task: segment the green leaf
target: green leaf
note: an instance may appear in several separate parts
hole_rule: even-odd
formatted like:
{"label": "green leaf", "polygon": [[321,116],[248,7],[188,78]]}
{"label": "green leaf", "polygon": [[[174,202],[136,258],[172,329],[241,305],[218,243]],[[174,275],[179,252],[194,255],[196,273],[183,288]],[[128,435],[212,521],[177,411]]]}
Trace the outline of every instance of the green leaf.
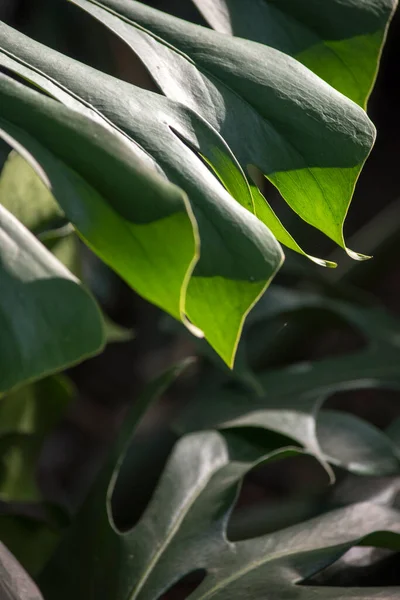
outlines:
{"label": "green leaf", "polygon": [[[66,266],[76,277],[81,277],[81,265],[79,247],[79,241],[71,225],[60,220],[63,214],[53,195],[30,164],[13,150],[9,156],[1,173],[0,180],[0,202],[30,230],[36,235],[60,262]],[[133,339],[133,332],[118,325],[103,314],[103,318],[107,343],[127,341]]]}
{"label": "green leaf", "polygon": [[65,376],[56,375],[40,380],[27,386],[21,387],[2,397],[0,401],[0,437],[7,434],[14,433],[43,436],[53,429],[64,413],[74,396],[75,391],[71,383]]}
{"label": "green leaf", "polygon": [[[116,473],[112,479],[105,502],[105,490],[99,491],[95,503],[89,503],[65,542],[40,579],[46,599],[88,598],[122,600],[157,600],[184,576],[198,570],[205,570],[205,579],[190,597],[196,600],[250,597],[255,600],[297,598],[359,598],[362,592],[356,588],[329,589],[300,584],[335,561],[354,545],[379,546],[398,550],[400,543],[398,512],[371,504],[358,504],[274,533],[234,543],[227,539],[226,527],[243,476],[253,467],[265,461],[293,454],[295,450],[285,449],[278,453],[265,455],[263,450],[242,440],[238,436],[210,431],[186,436],[180,440],[173,451],[153,497],[139,522],[132,530],[122,533],[113,526],[110,504]],[[395,598],[395,592],[389,588],[366,589],[367,598]],[[79,555],[76,551],[77,535],[87,550]]]}
{"label": "green leaf", "polygon": [[[208,389],[197,395],[195,402],[187,408],[176,424],[177,430],[187,432],[213,428],[223,430],[233,430],[240,435],[243,429],[252,428],[265,431],[265,435],[257,438],[259,442],[263,440],[265,447],[276,448],[294,441],[317,458],[332,477],[330,464],[361,475],[392,475],[400,472],[400,456],[386,435],[364,421],[348,414],[334,411],[321,410],[321,398],[310,393],[308,396],[281,397],[275,393],[261,397],[247,393],[230,391],[219,388],[215,390]],[[268,431],[285,437],[271,438]]]}
{"label": "green leaf", "polygon": [[30,574],[38,573],[50,557],[60,539],[61,525],[67,518],[64,508],[46,502],[36,480],[37,468],[44,441],[64,414],[76,391],[65,376],[51,376],[6,394],[0,401],[0,499],[2,503],[2,514],[0,518],[0,539],[8,548]]}
{"label": "green leaf", "polygon": [[[91,69],[38,44],[6,26],[0,25],[1,63],[70,107],[65,107],[3,76],[1,83],[2,105],[9,135],[27,148],[51,180],[52,190],[65,213],[91,248],[142,295],[177,318],[188,317],[227,363],[231,366],[245,316],[266,288],[283,259],[281,249],[267,228],[246,209],[253,201],[242,171],[224,141],[205,121],[185,107]],[[230,190],[244,206],[235,201],[203,162],[201,155],[218,165]],[[197,227],[201,244],[201,257],[190,280],[190,275],[197,259]],[[181,186],[185,193],[164,180],[163,173],[171,181]],[[55,177],[62,177],[64,184],[56,186]]]}
{"label": "green leaf", "polygon": [[0,518],[0,538],[19,561],[30,575],[34,576],[41,572],[47,562],[55,550],[61,539],[61,530],[53,525],[37,519],[24,516],[2,515]]}
{"label": "green leaf", "polygon": [[38,503],[43,502],[43,497],[37,483],[36,475],[37,462],[43,440],[34,436],[10,434],[0,438],[0,500],[4,502]]}
{"label": "green leaf", "polygon": [[0,175],[0,203],[24,225],[36,235],[60,222],[63,214],[51,193],[38,176],[32,167],[21,157],[14,150],[9,156]]}
{"label": "green leaf", "polygon": [[317,436],[324,456],[331,464],[343,467],[352,472],[365,475],[389,476],[400,472],[400,451],[396,450],[389,437],[369,423],[355,416],[339,411],[321,410],[317,418]]}
{"label": "green leaf", "polygon": [[0,328],[2,332],[0,339],[0,393],[10,389],[17,385],[40,377],[53,371],[62,369],[100,350],[103,343],[103,327],[100,314],[92,298],[71,273],[48,252],[40,242],[0,204]]}
{"label": "green leaf", "polygon": [[132,329],[127,329],[117,324],[110,319],[106,315],[104,318],[106,330],[107,343],[116,343],[130,341],[135,338],[135,333]]}
{"label": "green leaf", "polygon": [[53,376],[20,388],[4,396],[0,401],[0,500],[4,502],[24,502],[35,503],[44,501],[36,480],[36,470],[40,454],[45,438],[53,429],[63,416],[73,397],[75,392],[74,388],[65,377]]}
{"label": "green leaf", "polygon": [[[371,426],[348,415],[340,417],[340,446],[337,442],[338,428],[337,415],[319,413],[322,402],[335,392],[368,388],[400,389],[398,366],[400,359],[400,322],[381,310],[353,305],[312,294],[289,291],[274,286],[265,300],[253,312],[248,323],[261,330],[262,323],[278,316],[285,319],[306,308],[319,309],[323,308],[340,317],[359,332],[367,342],[366,348],[349,355],[309,362],[296,363],[280,369],[272,369],[260,374],[253,373],[245,362],[245,370],[242,365],[237,378],[249,388],[232,386],[232,380],[220,378],[199,388],[195,398],[177,419],[177,430],[186,432],[214,428],[225,429],[251,427],[275,432],[295,441],[317,457],[324,465],[327,461],[358,473],[375,474],[383,468],[387,474],[399,471],[399,455],[385,434],[379,432]],[[325,420],[320,425],[322,433],[318,434],[318,414]],[[373,446],[376,452],[373,457],[371,452]],[[252,386],[248,385],[250,372]],[[329,439],[325,438],[329,428]],[[268,444],[267,433],[265,439]]]}
{"label": "green leaf", "polygon": [[18,562],[2,543],[0,543],[0,595],[3,600],[43,600],[39,590]]}
{"label": "green leaf", "polygon": [[192,0],[209,23],[216,31],[252,40],[274,48],[294,57],[339,91],[364,107],[374,83],[380,55],[388,24],[397,4],[396,0],[327,0],[323,3],[316,0],[308,0],[300,3],[295,0],[247,0],[245,4],[240,0]]}
{"label": "green leaf", "polygon": [[[228,36],[185,22],[133,0],[70,0],[98,19],[128,44],[143,63],[162,92],[169,98],[185,104],[206,119],[223,137],[237,157],[242,167],[257,184],[254,170],[260,170],[278,189],[291,208],[305,221],[323,232],[344,249],[343,224],[357,178],[375,138],[374,128],[363,110],[293,58],[271,47],[247,40]],[[271,230],[280,242],[297,251],[303,252],[287,231],[254,185],[252,189],[255,213]],[[211,160],[216,173],[220,172],[221,164]],[[348,250],[349,255],[359,259],[366,258]],[[304,19],[310,18],[308,11],[303,11]],[[326,262],[310,257],[317,262],[331,266]]]}

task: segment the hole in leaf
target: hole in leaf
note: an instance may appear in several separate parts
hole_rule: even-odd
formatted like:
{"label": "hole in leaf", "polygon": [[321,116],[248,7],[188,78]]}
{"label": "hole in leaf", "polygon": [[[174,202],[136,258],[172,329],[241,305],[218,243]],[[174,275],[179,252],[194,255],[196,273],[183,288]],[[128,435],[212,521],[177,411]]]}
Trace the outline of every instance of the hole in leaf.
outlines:
{"label": "hole in leaf", "polygon": [[[230,541],[249,539],[263,535],[292,525],[315,516],[322,496],[326,490],[327,478],[326,474],[316,460],[309,456],[303,455],[270,462],[252,469],[244,478],[237,501],[228,523],[227,534]],[[303,493],[307,488],[307,496]]]}
{"label": "hole in leaf", "polygon": [[193,571],[182,578],[177,582],[165,593],[159,597],[159,600],[185,600],[196,590],[205,578],[207,573],[205,569],[200,569]]}
{"label": "hole in leaf", "polygon": [[248,165],[247,172],[249,179],[253,181],[265,198],[279,219],[298,244],[309,254],[319,257],[325,256],[335,248],[335,244],[330,239],[317,229],[306,222],[291,208],[272,182],[267,179],[259,168],[253,165]]}
{"label": "hole in leaf", "polygon": [[330,566],[299,584],[303,586],[355,587],[396,586],[400,585],[400,572],[398,568],[400,561],[400,554],[384,549],[380,549],[368,547],[356,547],[352,548],[342,557]]}
{"label": "hole in leaf", "polygon": [[221,184],[225,189],[229,192],[223,181],[216,170],[214,168],[211,162],[207,158],[206,156],[202,154],[200,150],[197,148],[177,130],[173,127],[169,126],[170,129],[183,144],[194,153],[207,169]]}
{"label": "hole in leaf", "polygon": [[136,434],[127,452],[121,467],[112,498],[112,513],[115,526],[122,532],[130,530],[139,521],[152,497],[161,475],[164,469],[170,453],[177,439],[173,433],[164,427],[156,426],[149,430],[144,430]]}
{"label": "hole in leaf", "polygon": [[160,89],[149,71],[134,50],[118,36],[107,30],[108,43],[114,60],[114,74],[120,79],[139,87],[156,93],[161,94]]}

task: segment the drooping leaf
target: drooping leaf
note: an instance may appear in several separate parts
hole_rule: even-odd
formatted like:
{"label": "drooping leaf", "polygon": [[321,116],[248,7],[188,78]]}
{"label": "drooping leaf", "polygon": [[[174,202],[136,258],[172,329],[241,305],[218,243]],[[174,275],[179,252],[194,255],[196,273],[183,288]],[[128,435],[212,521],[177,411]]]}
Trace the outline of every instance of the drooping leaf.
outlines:
{"label": "drooping leaf", "polygon": [[[231,599],[246,597],[263,600],[293,597],[300,598],[360,598],[361,590],[354,588],[331,589],[299,584],[335,561],[352,546],[361,544],[395,549],[400,548],[398,512],[370,504],[358,504],[265,536],[234,543],[226,538],[226,527],[242,477],[254,466],[268,459],[278,458],[280,453],[264,456],[263,450],[231,434],[224,435],[210,431],[186,436],[175,447],[152,499],[141,519],[132,530],[122,533],[114,527],[109,505],[117,473],[113,475],[106,499],[105,489],[99,490],[94,500],[88,504],[54,560],[50,562],[40,580],[46,599],[86,598],[125,600],[157,600],[185,575],[200,570],[205,572],[205,579],[190,596],[193,600],[210,598]],[[381,588],[364,590],[369,598],[395,598],[398,590]],[[87,551],[78,557],[76,550],[76,535],[83,537]],[[283,449],[280,457],[293,454],[295,449]],[[60,580],[66,583],[60,588]]]}
{"label": "drooping leaf", "polygon": [[[74,178],[75,192],[74,201],[57,191],[53,177],[53,192],[66,214],[92,249],[141,294],[177,318],[182,318],[185,312],[227,363],[231,365],[245,316],[263,292],[282,261],[282,251],[270,232],[247,208],[253,204],[250,191],[240,168],[222,138],[202,119],[187,108],[91,69],[38,44],[2,24],[0,31],[1,63],[73,109],[68,109],[20,85],[4,76],[2,80],[2,104],[9,134],[27,148],[48,175],[51,160],[54,154],[87,181]],[[217,167],[237,203],[204,164],[199,153]],[[200,234],[201,256],[193,276],[188,280],[197,256],[195,245],[197,226]],[[162,173],[185,190],[187,196],[158,176]],[[15,126],[26,130],[36,141],[16,131]],[[52,152],[52,157],[37,145],[37,140]],[[71,173],[63,171],[63,179],[71,179]],[[57,161],[57,176],[61,177],[60,166]],[[56,127],[59,135],[52,135]]]}
{"label": "drooping leaf", "polygon": [[388,24],[397,4],[396,0],[331,0],[323,2],[316,0],[308,0],[300,3],[295,0],[247,0],[245,4],[240,0],[192,0],[212,27],[219,32],[249,39],[272,47],[294,57],[331,85],[364,108],[374,82],[381,51]]}
{"label": "drooping leaf", "polygon": [[39,590],[18,562],[2,543],[0,543],[0,595],[3,600],[43,600]]}
{"label": "drooping leaf", "polygon": [[[82,278],[82,270],[79,241],[71,224],[62,221],[63,214],[54,197],[31,165],[16,152],[12,150],[0,175],[0,202],[31,231],[37,236],[40,240],[52,253],[63,264],[78,278]],[[108,316],[103,314],[103,318],[107,343],[131,340],[134,333],[112,322]]]}
{"label": "drooping leaf", "polygon": [[100,350],[103,343],[103,327],[100,314],[93,299],[74,276],[44,248],[40,242],[0,204],[0,353],[0,394],[23,382],[35,379],[56,370],[60,370],[73,363]]}
{"label": "drooping leaf", "polygon": [[[275,185],[291,208],[305,221],[320,230],[344,249],[343,224],[359,172],[372,146],[375,135],[373,126],[364,111],[293,58],[274,48],[244,39],[231,37],[185,22],[134,0],[71,0],[107,26],[130,46],[146,67],[154,81],[168,98],[183,103],[200,114],[224,137],[246,172],[256,181],[254,167],[259,170]],[[255,213],[271,230],[279,241],[298,252],[302,252],[254,184],[252,190]],[[349,251],[354,258],[366,258]],[[212,166],[218,174],[220,164]],[[323,261],[313,258],[317,263],[328,264]],[[311,17],[306,10],[303,18]],[[371,69],[376,69],[376,60]]]}

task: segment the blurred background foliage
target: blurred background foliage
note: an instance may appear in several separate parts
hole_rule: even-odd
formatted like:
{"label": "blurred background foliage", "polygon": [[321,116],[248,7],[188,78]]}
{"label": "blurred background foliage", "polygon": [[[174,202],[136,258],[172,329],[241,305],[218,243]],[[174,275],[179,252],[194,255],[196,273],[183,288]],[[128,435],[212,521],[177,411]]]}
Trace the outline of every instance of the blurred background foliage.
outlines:
{"label": "blurred background foliage", "polygon": [[[114,499],[115,520],[122,528],[132,527],[142,513],[179,432],[180,412],[201,389],[204,403],[208,399],[205,383],[235,390],[257,389],[256,374],[328,358],[350,355],[366,345],[364,337],[327,306],[335,298],[366,307],[383,307],[400,320],[400,181],[398,173],[400,129],[399,94],[400,13],[396,14],[390,29],[377,82],[367,110],[378,131],[377,142],[358,183],[345,228],[348,246],[373,257],[373,261],[354,262],[316,231],[307,230],[307,240],[298,239],[313,254],[339,261],[337,270],[321,269],[288,250],[286,263],[263,300],[261,311],[274,312],[274,302],[293,301],[304,293],[318,296],[318,308],[301,305],[298,309],[278,313],[276,319],[258,319],[246,327],[240,347],[235,372],[231,375],[216,356],[153,306],[142,300],[68,231],[55,238],[42,238],[51,248],[60,243],[60,257],[83,278],[112,322],[105,352],[58,376],[20,390],[6,400],[16,407],[6,428],[1,421],[0,441],[3,445],[0,482],[0,538],[32,572],[38,571],[37,544],[50,552],[59,531],[80,505],[127,410],[145,383],[184,356],[195,355],[197,360],[146,417],[126,459]],[[368,478],[336,468],[336,484],[328,487],[326,474],[312,458],[304,456],[262,466],[248,475],[230,525],[232,539],[265,533],[305,519],[328,508],[383,494],[394,504],[400,492],[400,476],[379,466]],[[146,88],[152,85],[145,71],[117,38],[83,12],[61,0],[1,0],[0,19],[36,39],[86,63]],[[344,411],[365,420],[381,431],[391,426],[399,441],[400,401],[397,389],[378,389],[364,384],[362,389],[326,393],[324,409]],[[400,584],[400,576],[394,558],[379,555],[368,572],[351,564],[328,574],[329,582],[368,580],[368,584]],[[145,3],[194,22],[205,23],[189,0],[149,0]],[[272,188],[265,191],[289,229],[296,229],[296,216],[284,206]],[[4,164],[10,149],[4,144],[0,146],[0,167]],[[25,475],[28,465],[37,471],[36,479]]]}

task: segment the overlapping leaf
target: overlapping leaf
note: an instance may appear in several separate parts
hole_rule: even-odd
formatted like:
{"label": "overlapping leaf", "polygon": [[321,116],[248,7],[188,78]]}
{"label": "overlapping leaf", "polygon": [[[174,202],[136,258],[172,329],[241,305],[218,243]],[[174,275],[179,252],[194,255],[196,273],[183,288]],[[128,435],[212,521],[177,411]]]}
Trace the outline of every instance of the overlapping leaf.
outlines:
{"label": "overlapping leaf", "polygon": [[397,4],[396,0],[375,0],[371,1],[359,0],[332,0],[328,2],[309,1],[300,3],[295,0],[247,0],[245,4],[240,0],[192,0],[209,23],[216,31],[252,40],[270,46],[294,57],[338,90],[360,105],[365,106],[375,78],[378,63],[389,20]]}
{"label": "overlapping leaf", "polygon": [[103,343],[103,327],[100,314],[93,299],[74,276],[46,250],[40,242],[0,204],[0,328],[2,333],[0,337],[0,393],[5,391],[24,381],[35,379],[52,371],[59,370],[99,350]]}
{"label": "overlapping leaf", "polygon": [[[177,318],[185,313],[227,363],[231,365],[245,315],[262,293],[282,261],[282,253],[271,233],[247,208],[252,204],[252,198],[245,178],[229,149],[217,133],[202,119],[186,108],[89,68],[38,44],[1,24],[0,44],[4,52],[1,59],[3,66],[28,79],[69,107],[65,107],[3,76],[2,81],[2,106],[9,134],[30,151],[47,175],[53,171],[52,190],[65,213],[91,247],[141,294]],[[227,187],[239,202],[235,202],[223,186],[204,164],[199,153],[216,167]],[[197,256],[195,245],[197,227],[200,235],[201,257],[193,276],[188,280]],[[159,176],[163,173],[186,191],[186,195]],[[65,169],[66,165],[78,173],[81,179]],[[62,178],[63,186],[56,184],[55,178]]]}
{"label": "overlapping leaf", "polygon": [[[303,220],[319,229],[344,248],[343,223],[358,175],[374,141],[374,129],[364,111],[293,58],[274,48],[247,40],[227,36],[180,20],[134,0],[70,0],[75,4],[86,10],[123,39],[139,57],[162,92],[169,98],[185,104],[202,116],[222,135],[237,157],[244,170],[251,174],[258,169],[276,186],[288,204]],[[282,243],[297,251],[302,251],[274,213],[254,184],[252,189],[255,212]],[[363,257],[349,251],[354,258]],[[304,20],[311,15],[305,10]]]}
{"label": "overlapping leaf", "polygon": [[[205,579],[189,597],[200,600],[208,598],[228,599],[246,597],[263,600],[292,597],[301,598],[359,598],[363,596],[391,599],[397,597],[398,589],[319,588],[300,584],[335,561],[354,545],[380,546],[395,549],[400,548],[399,512],[371,504],[358,504],[281,531],[249,540],[233,543],[226,538],[226,526],[243,476],[254,466],[266,460],[279,457],[279,453],[265,455],[265,451],[233,434],[222,434],[210,431],[186,436],[177,444],[151,501],[139,522],[132,530],[122,533],[113,526],[110,503],[117,470],[113,476],[107,495],[107,510],[104,486],[89,502],[54,560],[50,562],[40,582],[47,600],[70,598],[128,600],[157,600],[185,575],[200,570],[206,573]],[[86,550],[78,556],[76,549],[77,535]],[[280,457],[293,453],[294,449],[281,450]]]}
{"label": "overlapping leaf", "polygon": [[[67,319],[70,318],[71,304],[77,297],[76,310],[82,307],[86,312],[92,308],[93,313],[87,323],[85,314],[77,316],[78,332],[67,325],[72,337],[66,344],[65,357],[62,357],[64,340],[57,340],[56,344],[60,347],[57,355],[52,357],[50,362],[45,350],[41,356],[40,346],[47,344],[51,334],[43,325],[45,314],[49,309],[48,302],[40,307],[40,296],[36,297],[29,291],[28,282],[23,280],[23,270],[18,274],[18,262],[13,255],[17,254],[14,240],[14,247],[9,260],[14,263],[13,268],[21,278],[17,302],[15,282],[6,292],[6,278],[3,274],[3,319],[9,320],[9,331],[2,334],[3,352],[10,355],[7,360],[14,361],[13,369],[18,370],[21,361],[26,363],[19,375],[12,370],[8,375],[15,379],[9,383],[1,381],[5,376],[7,361],[0,369],[0,388],[6,389],[29,378],[36,378],[47,371],[61,368],[89,353],[97,351],[101,346],[103,335],[103,327],[101,317],[95,304],[69,272],[54,267],[55,261],[48,262],[47,283],[42,285],[52,285],[55,289],[59,286],[60,298],[53,310],[52,321],[67,307]],[[32,168],[16,154],[11,153],[0,175],[0,208],[7,216],[11,213],[26,227],[36,234],[44,233],[48,227],[63,225],[62,214],[58,205],[37,176],[32,177]],[[47,245],[71,272],[72,267],[70,243],[60,229],[60,234],[46,241]],[[32,315],[28,311],[22,319],[13,321],[7,312],[17,307],[20,301],[23,305],[19,310],[25,310],[27,304],[36,304],[35,309],[39,314],[43,311],[40,321],[24,330]],[[32,236],[19,226],[21,235],[26,235],[26,243],[30,261],[35,260],[35,252],[43,261],[48,261],[48,252],[35,241],[30,249]],[[57,282],[60,273],[68,275],[73,293],[63,297],[63,281]],[[31,284],[37,275],[38,282],[42,278],[39,271],[35,274],[33,270],[30,274]],[[4,399],[0,406],[0,412],[4,414],[4,406],[8,403]],[[71,358],[67,356],[72,352],[67,347],[76,344]],[[7,271],[7,263],[4,258],[3,267]],[[2,251],[7,253],[7,247],[4,243]],[[81,344],[82,333],[87,339]],[[32,362],[30,355],[37,361],[36,366]],[[62,326],[62,331],[65,337],[65,322]],[[33,367],[37,370],[33,373],[28,370]],[[19,334],[12,339],[17,329]],[[37,337],[29,341],[29,336]],[[26,298],[23,292],[26,286]]]}
{"label": "overlapping leaf", "polygon": [[39,235],[47,230],[55,227],[60,224],[63,214],[51,193],[35,173],[30,165],[15,152],[10,152],[1,172],[0,183],[0,198],[1,204],[35,235]]}
{"label": "overlapping leaf", "polygon": [[[32,167],[16,152],[12,151],[9,155],[1,173],[0,182],[0,193],[1,203],[51,251],[54,256],[78,278],[82,278],[82,264],[79,240],[71,224],[66,222],[65,217],[52,194]],[[107,315],[103,314],[106,342],[115,342],[126,341],[133,338],[133,332],[122,327],[111,321]]]}
{"label": "overlapping leaf", "polygon": [[[318,427],[318,414],[323,401],[335,392],[376,387],[394,389],[399,389],[400,385],[398,366],[400,359],[399,337],[400,327],[398,320],[380,310],[367,308],[327,299],[315,294],[303,294],[274,287],[271,291],[268,299],[253,312],[250,321],[259,327],[261,321],[276,316],[287,316],[304,308],[325,309],[338,315],[361,333],[367,342],[366,348],[349,355],[296,364],[280,369],[271,370],[259,375],[251,374],[259,393],[225,386],[227,381],[222,380],[216,385],[208,385],[198,391],[197,399],[189,405],[180,418],[178,429],[185,431],[214,428],[224,429],[250,427],[261,428],[281,434],[305,447],[322,461],[330,462],[360,473],[397,472],[399,467],[399,454],[395,447],[383,433],[348,415],[324,414]],[[340,426],[341,446],[338,441],[338,422]],[[368,451],[368,447],[376,449],[373,457]],[[244,382],[250,378],[246,369]]]}

